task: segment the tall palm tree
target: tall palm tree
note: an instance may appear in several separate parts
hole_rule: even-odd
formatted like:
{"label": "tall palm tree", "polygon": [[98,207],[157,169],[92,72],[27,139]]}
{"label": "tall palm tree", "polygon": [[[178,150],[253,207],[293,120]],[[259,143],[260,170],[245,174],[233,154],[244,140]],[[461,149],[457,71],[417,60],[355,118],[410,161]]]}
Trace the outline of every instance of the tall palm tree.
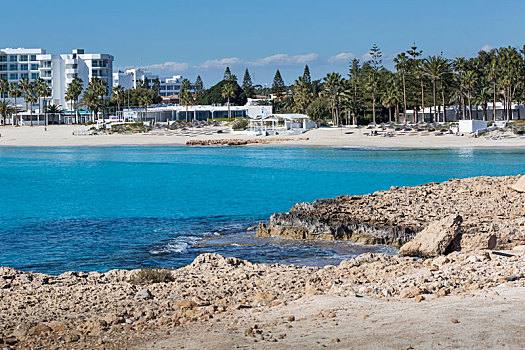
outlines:
{"label": "tall palm tree", "polygon": [[121,104],[124,94],[124,87],[120,85],[116,85],[113,89],[113,97],[117,104],[117,112],[121,111],[120,110]]}
{"label": "tall palm tree", "polygon": [[469,114],[469,119],[471,120],[473,119],[472,104],[472,94],[474,89],[477,84],[478,79],[475,72],[474,71],[469,69],[465,72],[462,83],[464,88],[466,92],[468,104]]}
{"label": "tall palm tree", "polygon": [[36,87],[34,83],[30,83],[25,86],[25,94],[24,99],[26,103],[26,105],[30,105],[29,111],[30,109],[30,125],[33,126],[33,120],[32,116],[33,110],[32,105],[38,101]]}
{"label": "tall palm tree", "polygon": [[7,79],[3,78],[1,79],[0,80],[0,94],[2,98],[2,101],[5,102],[6,98],[6,96],[8,93],[10,89],[9,83]]}
{"label": "tall palm tree", "polygon": [[21,92],[19,87],[18,82],[14,82],[10,84],[10,86],[9,95],[14,98],[14,115],[15,115],[12,119],[12,125],[15,125],[15,119],[17,119],[18,110],[17,103],[17,98],[21,96]]}
{"label": "tall palm tree", "polygon": [[25,98],[25,94],[26,96],[28,92],[31,88],[31,83],[29,79],[27,78],[22,78],[20,82],[20,88],[22,92],[24,95],[24,100],[26,107],[26,113],[28,109],[28,102]]}
{"label": "tall palm tree", "polygon": [[87,108],[92,114],[92,118],[93,122],[95,119],[95,115],[98,114],[98,109],[100,101],[99,102],[99,97],[93,87],[93,86],[89,85],[88,86],[82,97],[81,104]]}
{"label": "tall palm tree", "polygon": [[433,108],[434,106],[433,115],[433,120],[430,122],[437,121],[437,105],[436,96],[437,82],[446,72],[446,67],[449,61],[441,56],[429,56],[424,60],[423,65],[423,71],[426,76],[431,80],[433,89]]}
{"label": "tall palm tree", "polygon": [[[388,108],[389,118],[390,123],[393,121],[392,116],[392,108],[396,106],[400,102],[399,95],[399,89],[395,77],[391,77],[388,82],[385,92],[382,97],[381,101],[383,105]],[[406,114],[406,110],[404,120],[407,121]],[[397,116],[395,116],[395,120],[397,123]]]}
{"label": "tall palm tree", "polygon": [[[188,113],[188,105],[193,104],[193,96],[190,91],[191,87],[191,83],[188,79],[184,79],[181,83],[181,89],[179,93],[179,99],[180,103],[186,107],[185,118],[186,122],[190,121],[189,120]],[[232,83],[227,83],[230,84]],[[194,117],[195,119],[195,114]]]}
{"label": "tall palm tree", "polygon": [[341,75],[338,73],[333,72],[328,74],[323,78],[324,82],[324,93],[330,101],[332,113],[332,119],[334,125],[340,125],[339,115],[340,105],[340,101],[344,94],[345,90],[343,81]]}
{"label": "tall palm tree", "polygon": [[40,122],[40,115],[42,111],[41,105],[40,102],[42,97],[45,92],[45,85],[47,88],[47,83],[41,78],[40,77],[33,82],[33,83],[35,87],[35,92],[37,97],[38,105],[38,115],[37,119],[39,125]]}
{"label": "tall palm tree", "polygon": [[75,123],[79,122],[78,110],[79,98],[83,91],[83,82],[81,78],[75,77],[68,85],[65,92],[66,96],[66,101],[70,101],[71,105],[71,109],[75,109]]}
{"label": "tall palm tree", "polygon": [[222,86],[222,97],[227,99],[228,109],[228,118],[231,118],[230,103],[230,99],[233,99],[235,96],[235,89],[234,85],[230,82],[227,83]]}
{"label": "tall palm tree", "polygon": [[[408,64],[408,57],[404,52],[399,54],[398,54],[396,58],[394,58],[395,68],[402,76],[403,99],[403,112],[405,124],[407,121],[407,108],[406,89],[406,85],[405,76],[407,72],[409,67]],[[390,109],[389,112],[390,114]]]}

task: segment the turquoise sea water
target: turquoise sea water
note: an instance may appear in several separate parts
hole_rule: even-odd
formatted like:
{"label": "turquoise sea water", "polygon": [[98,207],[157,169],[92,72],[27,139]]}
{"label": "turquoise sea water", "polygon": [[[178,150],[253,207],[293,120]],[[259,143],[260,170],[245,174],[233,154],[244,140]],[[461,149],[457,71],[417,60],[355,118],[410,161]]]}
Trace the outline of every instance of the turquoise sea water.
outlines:
{"label": "turquoise sea water", "polygon": [[267,220],[273,212],[286,211],[296,203],[346,194],[362,194],[387,189],[391,186],[415,185],[431,181],[442,181],[455,177],[516,174],[525,172],[525,150],[450,149],[446,150],[378,150],[323,148],[246,147],[238,148],[209,147],[205,148],[172,147],[66,147],[62,148],[0,148],[0,266],[57,274],[69,270],[91,270],[106,271],[113,268],[135,268],[143,266],[179,267],[190,263],[201,252],[217,252],[258,262],[280,262],[319,265],[337,262],[343,258],[369,251],[395,252],[389,247],[370,247],[344,242],[296,242],[277,239],[259,239],[245,229],[260,220]]}

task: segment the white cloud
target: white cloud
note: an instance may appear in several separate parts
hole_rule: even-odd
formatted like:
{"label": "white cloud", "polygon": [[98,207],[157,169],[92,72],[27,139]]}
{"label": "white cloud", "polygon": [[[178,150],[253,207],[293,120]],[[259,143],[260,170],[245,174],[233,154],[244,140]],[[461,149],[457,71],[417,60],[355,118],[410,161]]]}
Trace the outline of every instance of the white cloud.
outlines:
{"label": "white cloud", "polygon": [[172,71],[183,71],[187,70],[190,66],[186,63],[172,62],[165,62],[163,63],[150,65],[145,67],[145,68],[153,70]]}
{"label": "white cloud", "polygon": [[277,54],[259,59],[247,62],[250,65],[256,66],[279,65],[292,65],[305,64],[317,60],[319,56],[317,53],[309,53],[311,54],[299,55]]}
{"label": "white cloud", "polygon": [[342,52],[334,56],[328,58],[328,62],[331,63],[346,62],[346,63],[357,57],[355,54],[351,53]]}
{"label": "white cloud", "polygon": [[482,51],[488,52],[493,49],[493,47],[487,44],[485,45],[481,48],[481,52]]}
{"label": "white cloud", "polygon": [[225,58],[205,61],[205,62],[195,66],[195,68],[208,69],[219,68],[223,68],[227,66],[232,66],[240,64],[244,63],[242,62],[244,61],[237,57],[233,57],[229,58]]}

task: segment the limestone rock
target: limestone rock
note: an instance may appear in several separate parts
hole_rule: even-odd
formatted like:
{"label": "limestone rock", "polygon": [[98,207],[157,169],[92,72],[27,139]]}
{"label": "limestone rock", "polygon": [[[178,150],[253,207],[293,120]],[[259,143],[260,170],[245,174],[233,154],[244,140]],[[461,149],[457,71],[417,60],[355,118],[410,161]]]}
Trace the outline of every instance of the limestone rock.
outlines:
{"label": "limestone rock", "polygon": [[135,294],[134,299],[137,300],[144,300],[153,299],[153,296],[149,289],[143,289],[141,290]]}
{"label": "limestone rock", "polygon": [[517,191],[522,193],[525,192],[525,175],[522,175],[519,179],[515,184],[511,186],[511,188]]}
{"label": "limestone rock", "polygon": [[426,257],[434,257],[445,254],[445,253],[452,242],[460,232],[460,226],[462,221],[462,217],[458,215],[450,215],[440,220],[434,222],[422,231],[418,233],[414,239],[402,246],[399,252],[400,255]]}

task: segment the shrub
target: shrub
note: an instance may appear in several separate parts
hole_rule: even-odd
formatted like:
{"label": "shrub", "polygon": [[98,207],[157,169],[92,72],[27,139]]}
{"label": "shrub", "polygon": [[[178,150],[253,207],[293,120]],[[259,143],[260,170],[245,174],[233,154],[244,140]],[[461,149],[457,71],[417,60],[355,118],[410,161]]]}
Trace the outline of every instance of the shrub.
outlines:
{"label": "shrub", "polygon": [[246,119],[238,119],[233,122],[232,127],[233,130],[243,130],[247,128],[249,124],[248,120]]}
{"label": "shrub", "polygon": [[138,285],[144,284],[161,283],[170,282],[175,281],[173,277],[170,270],[166,269],[150,268],[142,268],[130,279],[130,283]]}

